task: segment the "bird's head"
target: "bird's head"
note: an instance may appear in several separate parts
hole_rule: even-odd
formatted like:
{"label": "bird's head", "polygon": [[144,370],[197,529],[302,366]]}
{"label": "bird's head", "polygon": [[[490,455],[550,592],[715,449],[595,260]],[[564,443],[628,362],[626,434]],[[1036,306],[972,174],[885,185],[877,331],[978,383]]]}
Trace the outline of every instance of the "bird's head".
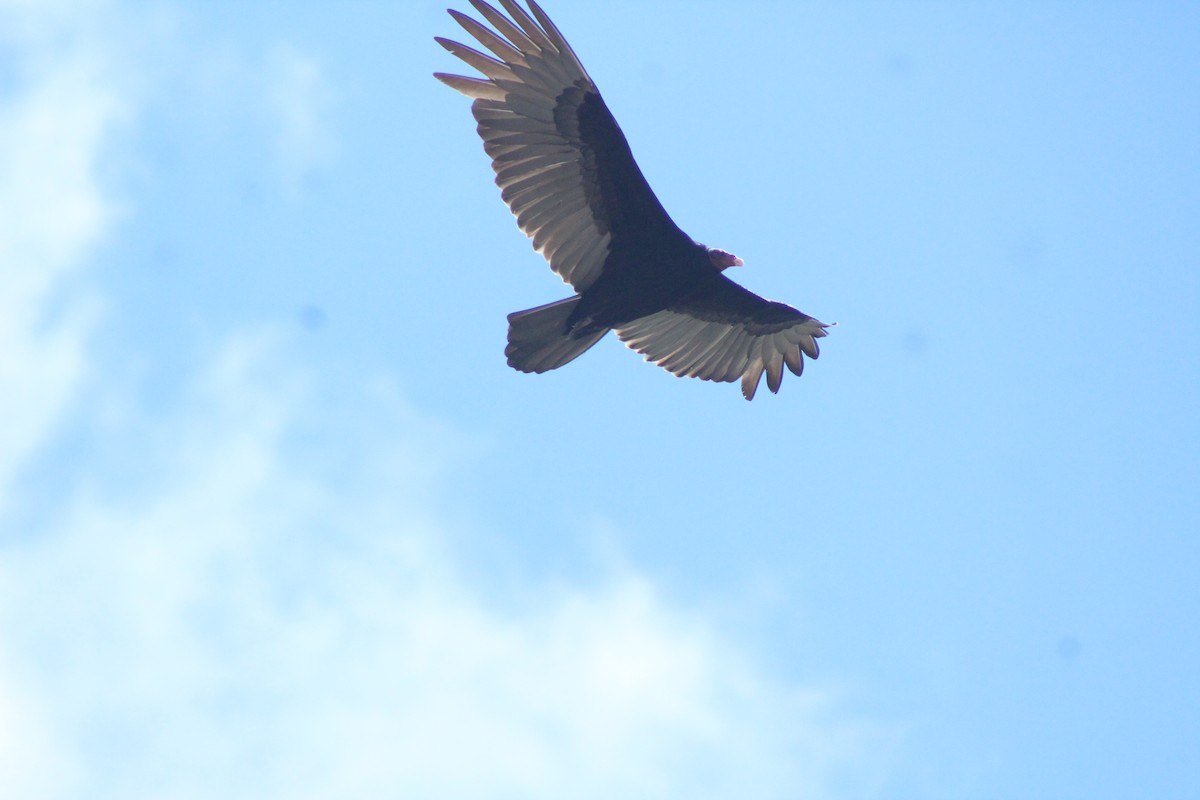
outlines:
{"label": "bird's head", "polygon": [[745,265],[742,259],[726,251],[720,249],[709,247],[707,251],[711,263],[716,270],[721,271],[734,266],[739,267]]}

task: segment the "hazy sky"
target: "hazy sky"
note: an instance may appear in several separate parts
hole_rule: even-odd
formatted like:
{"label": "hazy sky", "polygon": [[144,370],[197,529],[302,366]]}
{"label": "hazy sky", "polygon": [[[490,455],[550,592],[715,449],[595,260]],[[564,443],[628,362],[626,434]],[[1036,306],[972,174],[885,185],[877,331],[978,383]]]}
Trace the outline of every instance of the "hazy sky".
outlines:
{"label": "hazy sky", "polygon": [[1025,3],[545,2],[605,95],[657,195],[685,231],[745,258],[739,282],[836,325],[803,375],[746,404],[736,386],[673,378],[611,339],[548,376],[522,376],[504,365],[505,314],[567,295],[499,200],[468,106],[429,73],[465,70],[431,38],[465,36],[439,3],[0,1],[0,598],[0,795],[7,798],[1158,798],[1200,797],[1200,6],[1194,3]]}

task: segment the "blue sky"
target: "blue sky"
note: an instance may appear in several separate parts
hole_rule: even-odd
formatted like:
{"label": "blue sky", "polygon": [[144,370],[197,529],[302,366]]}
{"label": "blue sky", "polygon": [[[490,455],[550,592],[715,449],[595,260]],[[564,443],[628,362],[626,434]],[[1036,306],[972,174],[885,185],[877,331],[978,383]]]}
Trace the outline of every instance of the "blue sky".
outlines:
{"label": "blue sky", "polygon": [[804,375],[746,404],[736,387],[672,378],[610,339],[555,374],[523,376],[504,365],[505,314],[566,296],[501,204],[464,99],[429,77],[460,66],[431,39],[462,34],[439,3],[139,3],[108,0],[0,1],[0,554],[0,783],[10,798],[314,797],[1188,798],[1200,795],[1200,543],[1200,90],[1200,8],[1193,4],[634,2],[544,4],[597,81],[662,202],[689,234],[744,257],[741,283],[837,325]]}

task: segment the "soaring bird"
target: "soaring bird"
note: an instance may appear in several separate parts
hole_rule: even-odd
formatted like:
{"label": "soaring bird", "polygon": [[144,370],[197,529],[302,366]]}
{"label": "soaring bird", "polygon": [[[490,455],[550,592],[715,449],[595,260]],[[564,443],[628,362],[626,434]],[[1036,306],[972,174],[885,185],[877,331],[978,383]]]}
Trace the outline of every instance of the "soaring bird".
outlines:
{"label": "soaring bird", "polygon": [[507,364],[525,373],[542,373],[570,363],[613,329],[622,342],[673,374],[721,382],[740,380],[744,397],[752,400],[764,370],[772,393],[780,388],[784,365],[800,376],[804,356],[819,357],[816,339],[826,335],[826,325],[788,305],[764,299],[726,277],[724,270],[744,263],[731,253],[698,243],[680,229],[663,208],[636,163],[626,139],[590,76],[557,27],[534,0],[528,0],[529,13],[513,0],[498,0],[508,16],[482,0],[469,1],[495,30],[453,9],[451,16],[495,57],[438,36],[436,42],[484,75],[476,78],[435,72],[437,79],[475,100],[470,106],[505,202],[552,270],[576,291],[572,297],[508,315]]}

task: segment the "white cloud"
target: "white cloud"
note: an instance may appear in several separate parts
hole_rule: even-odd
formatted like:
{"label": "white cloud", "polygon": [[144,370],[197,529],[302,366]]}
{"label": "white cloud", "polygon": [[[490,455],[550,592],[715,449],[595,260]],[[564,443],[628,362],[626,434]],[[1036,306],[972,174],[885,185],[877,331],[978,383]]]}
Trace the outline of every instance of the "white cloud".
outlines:
{"label": "white cloud", "polygon": [[[230,42],[216,44],[190,41],[183,45],[187,68],[174,76],[170,91],[188,95],[194,107],[187,109],[192,127],[214,133],[237,136],[241,148],[263,154],[266,166],[278,181],[278,189],[289,199],[298,199],[334,164],[337,152],[334,125],[337,96],[321,61],[290,43],[278,42],[257,52]],[[187,21],[174,20],[173,26],[186,27]]]}
{"label": "white cloud", "polygon": [[0,450],[0,511],[6,507],[5,493],[14,470],[41,441],[62,412],[83,374],[82,339],[96,312],[87,297],[66,291],[71,275],[85,265],[85,255],[98,243],[115,211],[98,186],[98,161],[111,137],[127,119],[127,109],[114,85],[113,68],[104,49],[78,32],[89,23],[90,14],[71,20],[59,8],[7,3],[0,7],[1,42],[10,50],[12,72],[24,79],[24,90],[0,98],[0,292]]}
{"label": "white cloud", "polygon": [[428,426],[384,391],[366,392],[361,403],[384,438],[351,438],[337,463],[358,463],[350,474],[334,475],[295,444],[318,434],[303,381],[288,378],[277,348],[235,342],[198,381],[177,417],[156,422],[145,470],[156,477],[154,490],[116,500],[89,488],[27,548],[9,552],[1,572],[0,624],[9,667],[0,696],[25,698],[27,718],[53,721],[42,761],[75,764],[71,796],[168,797],[725,797],[822,796],[833,777],[872,762],[860,749],[877,738],[868,728],[824,720],[828,700],[769,680],[701,618],[665,604],[646,578],[628,570],[615,573],[600,588],[526,587],[520,608],[496,607],[457,570],[425,488],[409,486],[424,448],[455,451],[455,442],[428,442]]}
{"label": "white cloud", "polygon": [[272,49],[267,57],[264,92],[274,128],[276,150],[282,177],[289,192],[294,195],[302,191],[306,183],[330,163],[333,156],[333,137],[329,130],[328,114],[332,103],[332,91],[320,66],[315,59],[289,46],[281,45]]}
{"label": "white cloud", "polygon": [[48,716],[50,711],[40,699],[27,696],[8,678],[12,670],[7,664],[0,662],[0,782],[5,788],[6,795],[15,798],[45,798],[62,796],[74,780],[70,755],[56,745]]}

